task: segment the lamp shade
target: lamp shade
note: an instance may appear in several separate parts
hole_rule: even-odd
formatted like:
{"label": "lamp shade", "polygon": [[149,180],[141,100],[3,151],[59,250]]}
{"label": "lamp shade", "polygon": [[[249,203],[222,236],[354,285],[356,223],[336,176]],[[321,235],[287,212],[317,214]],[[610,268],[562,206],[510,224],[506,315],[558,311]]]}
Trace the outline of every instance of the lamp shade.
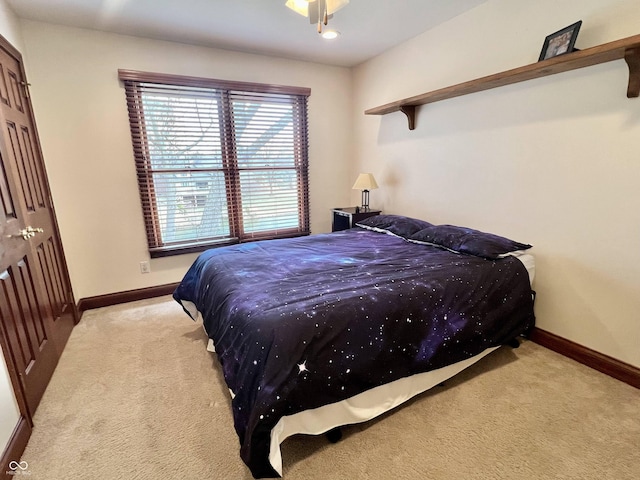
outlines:
{"label": "lamp shade", "polygon": [[297,13],[306,17],[310,16],[310,8],[313,13],[319,8],[317,2],[321,1],[320,9],[324,11],[326,10],[327,15],[331,15],[342,8],[349,3],[349,0],[287,0],[285,5]]}
{"label": "lamp shade", "polygon": [[285,5],[289,8],[293,10],[297,13],[304,16],[308,16],[309,4],[308,0],[288,0]]}
{"label": "lamp shade", "polygon": [[352,189],[361,190],[370,190],[379,188],[377,183],[374,177],[371,173],[361,173],[358,177],[353,186]]}

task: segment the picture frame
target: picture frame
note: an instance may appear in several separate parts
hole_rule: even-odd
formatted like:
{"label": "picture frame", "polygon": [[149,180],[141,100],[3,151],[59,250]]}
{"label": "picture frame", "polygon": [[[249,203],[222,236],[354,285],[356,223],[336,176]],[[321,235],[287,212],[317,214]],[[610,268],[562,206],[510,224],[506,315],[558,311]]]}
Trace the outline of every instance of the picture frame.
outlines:
{"label": "picture frame", "polygon": [[577,22],[558,31],[547,36],[545,40],[539,57],[539,61],[545,60],[557,56],[575,51],[574,46],[583,20]]}

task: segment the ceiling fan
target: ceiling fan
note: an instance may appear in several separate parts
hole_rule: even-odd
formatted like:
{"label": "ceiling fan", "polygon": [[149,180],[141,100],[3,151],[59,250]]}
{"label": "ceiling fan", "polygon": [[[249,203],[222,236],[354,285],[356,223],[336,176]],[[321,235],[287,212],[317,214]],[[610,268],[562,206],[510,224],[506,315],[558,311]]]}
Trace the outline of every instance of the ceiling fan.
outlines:
{"label": "ceiling fan", "polygon": [[317,24],[318,33],[322,34],[322,26],[328,24],[328,19],[332,17],[334,13],[348,4],[350,0],[287,0],[285,5],[299,14],[309,18],[311,24]]}

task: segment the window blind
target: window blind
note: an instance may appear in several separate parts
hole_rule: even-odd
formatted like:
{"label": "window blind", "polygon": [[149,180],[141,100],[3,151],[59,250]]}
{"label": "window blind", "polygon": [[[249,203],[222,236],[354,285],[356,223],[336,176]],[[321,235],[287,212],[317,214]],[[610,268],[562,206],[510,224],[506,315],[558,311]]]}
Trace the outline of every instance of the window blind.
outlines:
{"label": "window blind", "polygon": [[152,257],[205,249],[212,246],[260,239],[279,238],[309,234],[307,102],[308,89],[164,75],[119,70],[125,88],[138,181],[149,247]]}

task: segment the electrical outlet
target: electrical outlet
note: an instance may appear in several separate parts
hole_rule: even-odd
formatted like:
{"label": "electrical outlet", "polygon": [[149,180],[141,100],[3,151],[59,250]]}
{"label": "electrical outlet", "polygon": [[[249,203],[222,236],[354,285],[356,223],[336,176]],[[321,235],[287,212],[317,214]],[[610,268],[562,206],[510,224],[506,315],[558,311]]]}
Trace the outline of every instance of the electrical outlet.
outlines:
{"label": "electrical outlet", "polygon": [[140,264],[140,270],[141,274],[145,274],[150,273],[150,265],[149,261],[141,261]]}

